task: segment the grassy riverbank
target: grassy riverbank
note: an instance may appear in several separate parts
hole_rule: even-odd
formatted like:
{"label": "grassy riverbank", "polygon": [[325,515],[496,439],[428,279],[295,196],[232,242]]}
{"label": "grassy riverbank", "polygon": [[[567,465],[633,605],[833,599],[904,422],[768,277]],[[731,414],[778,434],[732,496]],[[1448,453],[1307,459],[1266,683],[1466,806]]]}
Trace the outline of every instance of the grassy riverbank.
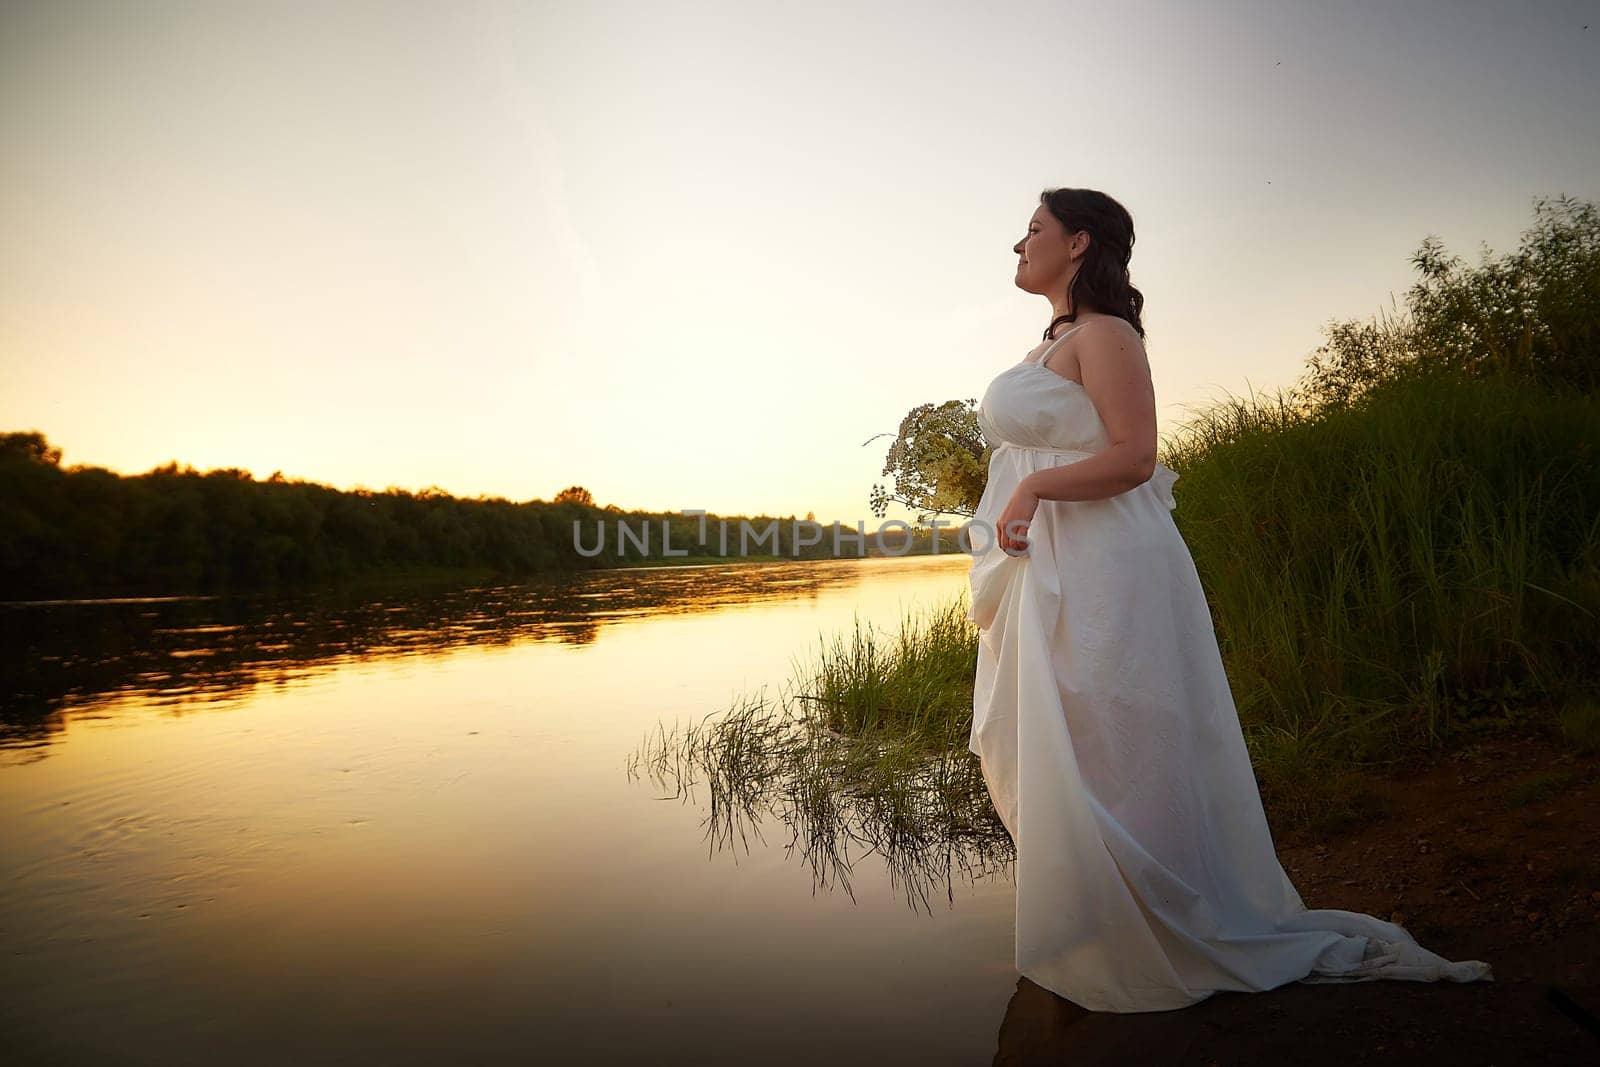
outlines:
{"label": "grassy riverbank", "polygon": [[[708,783],[714,808],[731,822],[779,803],[801,834],[815,844],[862,834],[890,848],[932,839],[967,838],[992,844],[1005,835],[990,805],[977,759],[968,752],[977,639],[962,595],[923,613],[904,616],[897,631],[883,632],[863,624],[820,643],[774,698],[763,692],[685,729],[662,730],[644,742],[632,763],[664,780]],[[1332,696],[1320,706],[1316,729],[1294,734],[1291,713],[1267,700],[1271,680],[1259,677],[1255,691],[1233,684],[1244,730],[1271,825],[1289,836],[1352,829],[1381,818],[1390,807],[1391,779],[1476,745],[1524,739],[1587,757],[1600,753],[1600,703],[1591,687],[1501,704],[1488,714],[1445,695],[1430,705],[1413,704],[1401,689],[1384,705],[1374,698],[1359,706]],[[1553,679],[1579,677],[1581,669],[1552,674]],[[1534,802],[1561,785],[1553,778]],[[1379,759],[1361,757],[1372,749],[1383,749]]]}

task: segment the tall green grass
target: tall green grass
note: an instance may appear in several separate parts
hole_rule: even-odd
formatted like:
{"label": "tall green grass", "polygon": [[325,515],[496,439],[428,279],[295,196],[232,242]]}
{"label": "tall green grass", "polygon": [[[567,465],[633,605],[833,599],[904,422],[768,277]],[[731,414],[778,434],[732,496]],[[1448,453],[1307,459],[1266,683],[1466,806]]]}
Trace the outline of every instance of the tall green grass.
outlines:
{"label": "tall green grass", "polygon": [[1411,375],[1378,385],[1357,402],[1309,413],[1272,401],[1234,401],[1202,413],[1169,448],[1166,462],[1181,474],[1177,518],[1207,593],[1242,721],[1295,745],[1313,745],[1325,756],[1364,761],[1393,759],[1473,729],[1512,726],[1524,715],[1540,715],[1596,682],[1600,628],[1600,478],[1595,469],[1600,397],[1553,394],[1519,378]]}
{"label": "tall green grass", "polygon": [[964,716],[970,729],[972,686],[978,657],[975,633],[961,602],[952,602],[918,614],[906,613],[898,630],[885,638],[857,620],[850,635],[835,635],[809,664],[797,664],[796,676],[805,680],[798,698],[829,731],[862,738],[885,734],[914,741],[929,753],[946,748]]}

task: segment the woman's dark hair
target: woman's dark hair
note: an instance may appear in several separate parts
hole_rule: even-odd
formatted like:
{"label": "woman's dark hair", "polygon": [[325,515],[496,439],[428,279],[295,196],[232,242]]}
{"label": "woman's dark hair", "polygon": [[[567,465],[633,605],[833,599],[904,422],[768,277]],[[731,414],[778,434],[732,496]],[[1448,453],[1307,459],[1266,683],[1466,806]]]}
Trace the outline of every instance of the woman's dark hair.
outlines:
{"label": "woman's dark hair", "polygon": [[1047,341],[1058,322],[1074,320],[1079,310],[1086,308],[1126,319],[1142,339],[1146,335],[1140,318],[1145,297],[1130,283],[1128,267],[1135,238],[1132,216],[1118,201],[1100,191],[1080,188],[1059,188],[1042,191],[1040,199],[1069,235],[1078,231],[1088,231],[1092,240],[1069,290],[1071,313],[1056,320],[1044,334]]}

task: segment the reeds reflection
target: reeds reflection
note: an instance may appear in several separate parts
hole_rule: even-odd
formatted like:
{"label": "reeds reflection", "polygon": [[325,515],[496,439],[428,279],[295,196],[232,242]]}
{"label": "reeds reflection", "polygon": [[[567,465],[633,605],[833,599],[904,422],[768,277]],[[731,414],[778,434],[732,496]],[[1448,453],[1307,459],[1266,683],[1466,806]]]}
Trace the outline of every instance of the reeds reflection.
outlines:
{"label": "reeds reflection", "polygon": [[762,820],[773,818],[791,833],[785,853],[798,851],[813,873],[813,891],[839,886],[855,900],[850,874],[862,859],[876,854],[910,906],[926,912],[937,888],[953,903],[956,877],[973,881],[1008,872],[1015,850],[989,799],[978,760],[968,750],[974,634],[966,620],[964,601],[958,599],[919,618],[905,617],[897,636],[887,640],[857,623],[852,638],[836,637],[815,665],[804,668],[771,700],[765,688],[684,728],[659,726],[626,761],[629,778],[645,775],[672,798],[693,802],[697,785],[706,786],[710,805],[703,824],[711,849],[749,847],[752,834],[765,846]]}

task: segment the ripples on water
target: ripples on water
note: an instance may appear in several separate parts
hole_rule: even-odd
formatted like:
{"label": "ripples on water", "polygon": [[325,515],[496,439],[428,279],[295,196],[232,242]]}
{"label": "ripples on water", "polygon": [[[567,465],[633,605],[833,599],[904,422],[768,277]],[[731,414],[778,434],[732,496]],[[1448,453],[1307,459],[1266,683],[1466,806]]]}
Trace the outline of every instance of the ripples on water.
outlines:
{"label": "ripples on water", "polygon": [[[907,833],[899,821],[880,835],[776,816],[790,840],[728,842],[731,818],[744,832],[774,811],[715,810],[625,776],[626,756],[658,722],[725,711],[738,692],[784,677],[792,659],[866,607],[886,622],[899,621],[891,597],[960,588],[962,559],[632,569],[505,586],[0,604],[0,811],[7,840],[0,864],[0,1032],[53,1062],[206,1062],[221,1049],[227,1062],[636,1062],[815,1062],[820,1045],[772,1044],[773,1032],[808,1018],[876,1060],[991,1047],[995,1019],[1012,987],[1008,889],[950,842]],[[961,884],[962,910],[935,905]]]}
{"label": "ripples on water", "polygon": [[270,596],[113,598],[91,600],[0,602],[0,747],[15,748],[47,743],[63,726],[62,714],[111,694],[141,697],[152,704],[207,696],[220,700],[265,683],[278,682],[368,658],[443,651],[454,647],[549,641],[580,645],[592,642],[608,622],[650,615],[703,612],[734,604],[789,600],[833,583],[857,580],[854,560],[835,563],[721,565],[616,569],[510,585],[489,585],[424,592],[414,589]]}

